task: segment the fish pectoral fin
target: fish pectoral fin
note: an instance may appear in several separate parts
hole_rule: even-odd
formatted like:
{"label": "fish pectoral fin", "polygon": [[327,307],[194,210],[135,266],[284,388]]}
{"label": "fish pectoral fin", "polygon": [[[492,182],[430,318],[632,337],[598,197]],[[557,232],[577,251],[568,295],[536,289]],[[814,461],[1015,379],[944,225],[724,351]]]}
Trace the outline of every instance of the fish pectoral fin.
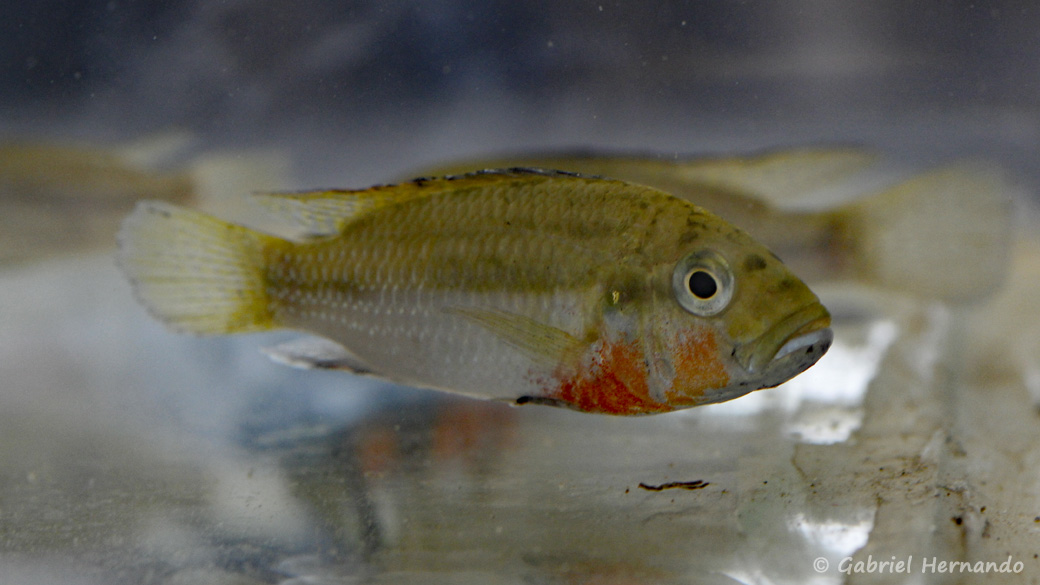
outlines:
{"label": "fish pectoral fin", "polygon": [[580,339],[561,329],[547,325],[525,316],[496,309],[449,307],[446,311],[460,316],[483,327],[533,359],[554,366],[561,363],[569,363],[580,358],[585,343]]}
{"label": "fish pectoral fin", "polygon": [[274,346],[262,348],[263,352],[273,361],[293,367],[304,369],[324,369],[343,370],[362,375],[374,375],[372,369],[341,345],[330,340],[318,337],[302,337],[297,339]]}

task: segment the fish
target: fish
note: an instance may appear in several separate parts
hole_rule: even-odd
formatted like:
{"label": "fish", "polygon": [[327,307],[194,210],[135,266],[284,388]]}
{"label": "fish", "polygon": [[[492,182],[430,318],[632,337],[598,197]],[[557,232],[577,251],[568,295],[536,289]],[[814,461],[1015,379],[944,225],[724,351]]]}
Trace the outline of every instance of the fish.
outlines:
{"label": "fish", "polygon": [[[869,187],[864,193],[846,192],[856,187],[856,179],[875,167],[883,156],[871,148],[850,147],[794,147],[740,155],[663,157],[659,155],[588,151],[531,153],[491,158],[464,160],[419,170],[417,174],[449,174],[466,170],[517,166],[555,169],[615,178],[655,187],[707,209],[743,229],[785,261],[804,280],[815,287],[831,283],[849,283],[958,305],[978,304],[1002,289],[1011,262],[1012,200],[1013,187],[1001,168],[992,162],[977,160],[957,161],[921,172],[878,189],[871,181],[859,181]],[[813,200],[812,194],[828,190],[839,192],[838,202]]]}
{"label": "fish", "polygon": [[245,152],[207,152],[193,155],[188,161],[180,161],[192,142],[191,135],[172,131],[119,144],[98,144],[25,138],[0,142],[0,268],[77,253],[88,253],[112,248],[114,234],[138,200],[159,199],[182,205],[220,209],[234,205],[240,192],[281,183],[285,165],[277,153]]}
{"label": "fish", "polygon": [[122,219],[132,210],[134,202],[148,196],[183,203],[190,203],[194,196],[192,181],[186,173],[151,170],[128,160],[113,149],[42,141],[20,140],[0,144],[0,266],[53,256],[72,251],[88,250],[112,245],[112,238]]}
{"label": "fish", "polygon": [[292,366],[345,370],[412,386],[519,404],[540,404],[610,415],[656,414],[734,399],[755,390],[777,386],[815,364],[831,345],[830,315],[814,293],[764,246],[713,213],[655,188],[617,180],[551,170],[510,168],[431,178],[365,189],[256,194],[259,202],[307,235],[289,240],[162,201],[141,202],[121,225],[117,258],[139,301],[159,320],[174,330],[206,336],[289,328],[309,335],[266,350],[273,359]]}

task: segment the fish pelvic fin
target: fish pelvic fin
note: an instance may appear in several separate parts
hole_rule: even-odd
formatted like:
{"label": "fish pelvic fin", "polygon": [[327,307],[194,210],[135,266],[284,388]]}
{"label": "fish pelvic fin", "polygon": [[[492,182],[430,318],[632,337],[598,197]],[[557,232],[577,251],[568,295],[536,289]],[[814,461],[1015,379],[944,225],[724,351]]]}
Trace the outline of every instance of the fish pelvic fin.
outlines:
{"label": "fish pelvic fin", "polygon": [[133,286],[135,295],[151,314],[174,330],[202,335],[260,331],[275,327],[264,279],[264,247],[272,242],[279,242],[278,238],[223,221],[200,212],[157,201],[145,201],[139,203],[123,223],[118,236],[118,264]]}
{"label": "fish pelvic fin", "polygon": [[837,214],[844,244],[852,248],[855,277],[881,286],[956,303],[966,303],[980,300],[999,290],[1006,276],[1009,262],[1011,222],[1011,189],[1001,169],[987,163],[963,162],[925,173],[851,205]]}

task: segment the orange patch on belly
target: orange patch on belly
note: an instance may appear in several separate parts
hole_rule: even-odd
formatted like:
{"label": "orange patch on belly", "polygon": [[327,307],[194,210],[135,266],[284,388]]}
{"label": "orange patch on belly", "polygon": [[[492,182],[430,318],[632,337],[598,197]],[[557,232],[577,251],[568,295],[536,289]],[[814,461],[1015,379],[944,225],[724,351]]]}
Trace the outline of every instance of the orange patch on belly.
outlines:
{"label": "orange patch on belly", "polygon": [[730,378],[721,359],[714,333],[709,330],[680,333],[673,343],[672,351],[673,365],[676,375],[673,385],[666,394],[669,403],[675,405],[691,406],[704,402],[705,392],[729,385]]}
{"label": "orange patch on belly", "polygon": [[567,403],[577,409],[586,412],[620,415],[633,415],[659,413],[674,410],[673,406],[656,401],[649,394],[647,367],[642,350],[637,343],[616,342],[599,344],[594,351],[596,358],[592,365],[574,375],[560,378],[557,387],[547,389],[546,395],[550,398]]}

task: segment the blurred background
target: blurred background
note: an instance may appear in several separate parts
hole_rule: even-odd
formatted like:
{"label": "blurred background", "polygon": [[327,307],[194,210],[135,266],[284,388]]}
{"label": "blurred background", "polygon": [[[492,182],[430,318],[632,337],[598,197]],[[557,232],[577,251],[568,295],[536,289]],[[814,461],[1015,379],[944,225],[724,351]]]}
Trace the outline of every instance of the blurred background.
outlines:
{"label": "blurred background", "polygon": [[[1040,9],[1027,2],[878,1],[695,2],[319,1],[176,0],[167,2],[43,0],[0,4],[0,581],[5,583],[306,584],[345,583],[904,583],[906,575],[846,574],[836,568],[845,557],[1023,562],[1022,572],[989,576],[988,582],[1037,582],[1040,515],[1040,307],[1033,291],[1040,278],[1040,249],[1029,209],[1040,183]],[[836,344],[819,364],[787,385],[722,405],[648,418],[616,419],[536,407],[514,409],[325,372],[300,372],[272,364],[257,351],[285,335],[201,339],[169,334],[137,305],[112,259],[118,222],[140,197],[193,203],[230,215],[248,215],[243,198],[252,190],[357,187],[396,180],[442,162],[537,150],[583,148],[677,156],[742,153],[806,145],[862,145],[913,171],[963,159],[985,159],[1005,169],[1017,198],[1018,222],[996,227],[1014,244],[1008,276],[981,302],[963,307],[871,288],[819,292],[836,313]],[[919,583],[974,582],[964,577],[916,572]],[[699,489],[646,489],[682,481]]]}
{"label": "blurred background", "polygon": [[1036,145],[1040,15],[1029,3],[791,1],[787,2],[509,2],[503,1],[347,2],[130,2],[6,2],[2,11],[0,94],[7,133],[39,135],[43,133],[113,140],[185,128],[218,145],[273,144],[306,153],[294,159],[303,176],[361,184],[381,178],[381,168],[488,150],[580,145],[686,153],[841,140],[942,154],[949,150],[996,149],[1023,164]]}

